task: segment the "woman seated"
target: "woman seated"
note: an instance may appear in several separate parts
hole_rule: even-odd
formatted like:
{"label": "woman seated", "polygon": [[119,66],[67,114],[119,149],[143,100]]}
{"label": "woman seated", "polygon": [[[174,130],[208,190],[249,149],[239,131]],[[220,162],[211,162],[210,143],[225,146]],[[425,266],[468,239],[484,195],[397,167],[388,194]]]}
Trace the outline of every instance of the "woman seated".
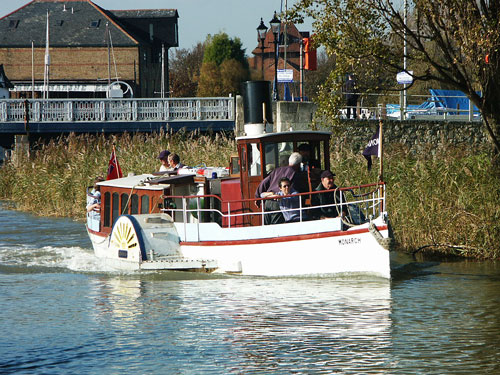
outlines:
{"label": "woman seated", "polygon": [[[274,197],[278,198],[280,208],[285,222],[295,222],[300,221],[300,195],[284,197],[285,196],[298,194],[298,192],[291,187],[291,183],[290,178],[284,177],[279,180],[279,186],[280,190],[278,194],[270,193],[262,193],[267,195],[263,197]],[[304,210],[302,213],[302,220],[306,220],[308,218]]]}

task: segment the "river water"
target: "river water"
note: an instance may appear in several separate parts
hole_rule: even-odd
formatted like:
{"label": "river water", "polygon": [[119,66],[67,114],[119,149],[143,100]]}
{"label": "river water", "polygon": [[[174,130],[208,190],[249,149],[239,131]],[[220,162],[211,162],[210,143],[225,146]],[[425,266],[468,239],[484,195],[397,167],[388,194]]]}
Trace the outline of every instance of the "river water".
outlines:
{"label": "river water", "polygon": [[272,278],[223,276],[176,272],[118,273],[102,268],[93,254],[83,224],[64,219],[46,219],[4,209],[0,205],[0,374],[228,374],[491,374],[500,373],[500,268],[498,263],[457,262],[453,263],[407,263],[395,273],[392,281],[371,278],[299,277]]}

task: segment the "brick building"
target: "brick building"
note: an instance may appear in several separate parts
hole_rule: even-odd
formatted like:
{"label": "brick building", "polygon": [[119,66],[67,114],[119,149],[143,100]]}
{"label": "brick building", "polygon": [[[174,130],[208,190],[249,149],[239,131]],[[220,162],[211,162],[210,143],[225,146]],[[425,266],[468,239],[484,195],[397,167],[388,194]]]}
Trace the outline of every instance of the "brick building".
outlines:
{"label": "brick building", "polygon": [[105,10],[88,0],[33,0],[14,12],[0,18],[0,64],[4,65],[5,73],[15,87],[11,92],[11,97],[31,96],[33,89],[36,97],[40,97],[44,83],[47,13],[49,21],[50,69],[50,98],[81,97],[105,97],[109,81],[121,80],[124,91],[129,85],[135,97],[159,97],[162,90],[162,77],[164,82],[163,90],[168,93],[168,48],[178,47],[178,10]]}
{"label": "brick building", "polygon": [[[295,97],[300,97],[300,91],[299,85],[300,79],[300,45],[303,38],[309,37],[309,32],[299,32],[295,25],[289,22],[286,26],[286,31],[283,23],[282,24],[279,37],[278,56],[278,62],[277,69],[291,69],[293,72],[293,83],[289,84],[291,94]],[[263,62],[263,75],[262,79],[274,82],[275,70],[275,54],[274,35],[269,27],[264,42],[264,50],[262,50],[262,44],[258,40],[258,45],[251,53],[255,56],[249,59],[249,66],[256,71],[261,72]],[[283,86],[279,84],[280,98],[283,98]],[[286,67],[285,64],[285,49],[286,51]],[[285,34],[287,42],[285,44]]]}

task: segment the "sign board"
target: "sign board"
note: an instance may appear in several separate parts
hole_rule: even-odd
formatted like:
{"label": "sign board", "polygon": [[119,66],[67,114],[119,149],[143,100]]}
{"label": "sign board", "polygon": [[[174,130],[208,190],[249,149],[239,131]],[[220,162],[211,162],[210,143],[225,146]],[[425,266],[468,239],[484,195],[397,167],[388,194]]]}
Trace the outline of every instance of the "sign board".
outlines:
{"label": "sign board", "polygon": [[401,72],[397,73],[397,82],[400,84],[411,84],[413,81],[413,76],[412,78],[413,71],[409,71],[408,73],[406,72]]}
{"label": "sign board", "polygon": [[293,82],[293,70],[291,69],[279,69],[278,68],[277,73],[278,82]]}

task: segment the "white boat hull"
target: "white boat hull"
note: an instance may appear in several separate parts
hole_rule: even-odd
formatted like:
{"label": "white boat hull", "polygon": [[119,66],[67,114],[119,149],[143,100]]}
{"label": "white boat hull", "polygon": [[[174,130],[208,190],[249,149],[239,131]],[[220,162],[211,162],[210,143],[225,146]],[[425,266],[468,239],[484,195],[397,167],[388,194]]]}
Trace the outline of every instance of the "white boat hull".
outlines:
{"label": "white boat hull", "polygon": [[[89,230],[96,256],[102,259],[108,267],[121,270],[160,269],[193,270],[222,273],[235,273],[245,275],[270,276],[347,274],[364,274],[390,278],[390,253],[370,231],[367,224],[355,227],[345,231],[341,230],[340,218],[307,222],[245,228],[222,228],[214,223],[189,224],[173,223],[167,220],[168,216],[163,214],[152,215],[125,215],[119,218],[113,229],[111,236],[105,237]],[[387,225],[381,217],[373,221],[379,232],[379,237],[388,238]]]}

